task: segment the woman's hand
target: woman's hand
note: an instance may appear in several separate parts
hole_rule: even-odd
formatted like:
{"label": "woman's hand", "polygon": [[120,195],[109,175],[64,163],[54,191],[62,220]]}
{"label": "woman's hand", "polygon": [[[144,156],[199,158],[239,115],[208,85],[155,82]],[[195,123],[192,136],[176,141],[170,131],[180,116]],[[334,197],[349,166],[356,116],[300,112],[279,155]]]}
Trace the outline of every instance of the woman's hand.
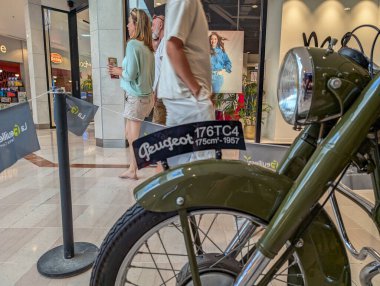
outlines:
{"label": "woman's hand", "polygon": [[120,76],[122,75],[122,71],[123,71],[121,67],[117,67],[110,65],[108,65],[108,71],[110,75]]}

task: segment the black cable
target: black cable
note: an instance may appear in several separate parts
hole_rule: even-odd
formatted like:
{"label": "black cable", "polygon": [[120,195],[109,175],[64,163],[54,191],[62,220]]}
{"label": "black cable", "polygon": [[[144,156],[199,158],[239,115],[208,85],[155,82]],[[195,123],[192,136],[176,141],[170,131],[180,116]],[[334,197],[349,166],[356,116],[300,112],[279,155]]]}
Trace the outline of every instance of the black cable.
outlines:
{"label": "black cable", "polygon": [[347,45],[351,39],[352,36],[356,41],[358,45],[361,52],[362,53],[364,54],[364,50],[361,42],[357,36],[351,32],[347,32],[343,37],[341,43],[343,47],[346,47]]}
{"label": "black cable", "polygon": [[335,184],[323,203],[322,203],[321,207],[323,208],[326,204],[328,200],[329,200],[331,196],[334,192],[337,187],[351,164],[348,164],[345,168],[341,174],[339,178],[335,183]]}
{"label": "black cable", "polygon": [[379,30],[375,38],[371,48],[370,65],[370,75],[372,79],[374,75],[374,67],[373,69],[374,63],[374,49],[376,45],[377,39],[378,39],[380,35],[380,31]]}

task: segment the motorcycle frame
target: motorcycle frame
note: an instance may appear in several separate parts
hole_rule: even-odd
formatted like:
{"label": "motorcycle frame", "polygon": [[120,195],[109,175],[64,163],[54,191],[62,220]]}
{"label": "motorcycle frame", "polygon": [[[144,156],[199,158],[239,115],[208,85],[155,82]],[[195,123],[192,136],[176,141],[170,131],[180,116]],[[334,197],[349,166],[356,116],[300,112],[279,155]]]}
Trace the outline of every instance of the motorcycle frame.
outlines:
{"label": "motorcycle frame", "polygon": [[[293,185],[272,219],[265,233],[258,243],[258,248],[263,255],[269,259],[273,259],[281,248],[292,235],[294,235],[310,212],[327,190],[329,186],[338,176],[343,170],[354,158],[363,142],[366,138],[371,127],[376,121],[380,114],[380,75],[377,75],[366,88],[355,102],[343,116],[341,119],[317,148],[295,181]],[[380,173],[378,167],[374,174],[374,187],[377,201],[379,197],[379,185]],[[375,153],[375,160],[379,159],[378,152]],[[284,166],[280,166],[280,175],[282,167]],[[377,202],[377,210],[379,206]]]}

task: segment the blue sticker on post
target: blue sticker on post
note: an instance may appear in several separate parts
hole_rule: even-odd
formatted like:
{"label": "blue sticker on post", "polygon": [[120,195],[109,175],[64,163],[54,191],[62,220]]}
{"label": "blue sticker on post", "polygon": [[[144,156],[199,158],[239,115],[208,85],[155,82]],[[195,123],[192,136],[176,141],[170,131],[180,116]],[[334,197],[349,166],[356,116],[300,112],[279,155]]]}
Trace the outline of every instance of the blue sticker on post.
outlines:
{"label": "blue sticker on post", "polygon": [[140,169],[168,158],[187,153],[206,150],[213,150],[229,149],[246,150],[242,127],[240,121],[206,121],[187,124],[164,129],[140,138],[133,142],[134,151],[138,168]]}

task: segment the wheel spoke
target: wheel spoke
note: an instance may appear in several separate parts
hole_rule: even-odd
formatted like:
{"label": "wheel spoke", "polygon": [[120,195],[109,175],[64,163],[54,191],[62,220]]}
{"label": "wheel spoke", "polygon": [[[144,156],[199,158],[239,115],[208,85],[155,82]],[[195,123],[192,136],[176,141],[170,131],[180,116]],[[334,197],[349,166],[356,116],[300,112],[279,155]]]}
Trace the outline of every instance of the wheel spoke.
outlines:
{"label": "wheel spoke", "polygon": [[[208,229],[204,235],[205,235],[205,236],[201,243],[203,246],[203,242],[204,242],[207,237],[208,239],[208,235],[214,223],[218,216],[218,214],[215,214],[215,215]],[[200,229],[199,227],[198,229]]]}
{"label": "wheel spoke", "polygon": [[[168,271],[172,272],[172,269],[168,268],[164,268],[154,267],[143,266],[131,265],[130,268],[141,269],[153,270],[162,271]],[[174,271],[178,272],[181,270],[175,270]]]}
{"label": "wheel spoke", "polygon": [[140,286],[127,280],[125,283],[128,283],[132,285],[133,286]]}
{"label": "wheel spoke", "polygon": [[[211,224],[211,225],[205,233],[201,228],[198,228],[198,229],[204,236],[203,240],[202,240],[201,244],[202,246],[204,242],[207,238],[222,254],[223,252],[223,251],[208,235],[208,234],[212,226],[215,221],[216,217],[215,216]],[[196,244],[195,247],[197,247]]]}
{"label": "wheel spoke", "polygon": [[[145,245],[148,250],[148,252],[149,252],[155,266],[157,271],[158,271],[160,277],[163,283],[164,283],[164,279],[162,275],[160,270],[159,269],[157,264],[150,250],[149,246],[147,242],[145,242]],[[164,285],[166,285],[165,283]]]}
{"label": "wheel spoke", "polygon": [[289,267],[287,267],[279,273],[277,275],[277,273],[273,276],[276,277],[283,273],[287,270],[291,268],[292,267],[298,263],[295,261],[294,261],[289,265],[287,266]]}
{"label": "wheel spoke", "polygon": [[[186,257],[188,256],[185,254],[169,253],[167,255],[171,256],[175,256]],[[156,255],[160,256],[159,255],[165,256],[166,254],[165,253],[151,252],[151,254]],[[149,255],[150,253],[148,252],[141,251],[137,252],[137,254]]]}
{"label": "wheel spoke", "polygon": [[169,256],[166,250],[165,246],[163,242],[160,234],[159,231],[157,233],[162,246],[164,250],[166,256],[169,262],[171,268],[174,274],[175,275],[176,275],[175,271]]}
{"label": "wheel spoke", "polygon": [[289,282],[276,278],[272,279],[274,280],[287,284],[285,285],[296,286],[302,286],[304,285],[294,284]]}
{"label": "wheel spoke", "polygon": [[[243,214],[230,211],[220,211],[203,210],[188,213],[190,225],[194,228],[192,234],[194,249],[203,251],[204,255],[198,254],[197,261],[205,272],[201,276],[208,272],[221,279],[219,269],[224,269],[238,275],[239,269],[243,264],[243,260],[250,257],[251,249],[255,249],[255,245],[265,229],[265,224],[261,221]],[[166,286],[185,285],[186,279],[191,279],[186,248],[182,241],[184,231],[178,222],[179,217],[175,215],[160,222],[157,226],[153,227],[140,238],[131,249],[130,255],[126,256],[124,266],[120,268],[117,286],[129,285],[134,286]],[[293,253],[294,259],[285,263],[270,274],[268,273],[267,285],[286,285],[291,286],[304,285],[305,278],[302,274],[303,270],[296,253]],[[259,277],[265,277],[264,272]],[[195,237],[199,238],[196,244]],[[289,273],[289,269],[295,270]]]}

